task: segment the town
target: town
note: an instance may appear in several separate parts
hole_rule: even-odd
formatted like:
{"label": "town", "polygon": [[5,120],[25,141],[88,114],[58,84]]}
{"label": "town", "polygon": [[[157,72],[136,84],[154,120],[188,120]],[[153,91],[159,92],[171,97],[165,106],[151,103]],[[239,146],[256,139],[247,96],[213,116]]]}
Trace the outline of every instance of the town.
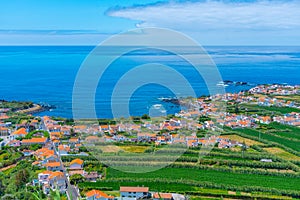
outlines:
{"label": "town", "polygon": [[[299,100],[300,86],[273,84],[269,85],[259,85],[248,90],[237,93],[227,93],[223,95],[205,96],[194,99],[189,99],[189,105],[178,113],[164,117],[151,118],[148,114],[128,119],[102,119],[95,123],[46,116],[40,117],[31,115],[29,111],[35,104],[27,105],[17,102],[0,101],[0,138],[1,152],[0,159],[1,163],[0,171],[7,176],[23,162],[24,168],[16,171],[17,177],[21,177],[17,185],[24,187],[35,195],[44,197],[57,195],[61,198],[94,200],[99,199],[103,200],[110,199],[188,199],[187,194],[180,191],[173,191],[169,192],[156,190],[147,185],[126,185],[126,181],[120,182],[117,190],[111,190],[106,187],[93,187],[87,183],[95,184],[102,181],[104,186],[109,174],[106,163],[93,159],[93,151],[109,156],[114,155],[118,156],[128,153],[142,154],[151,153],[166,146],[185,147],[187,151],[193,152],[207,146],[212,146],[218,151],[242,152],[242,158],[246,157],[244,152],[251,149],[259,151],[258,145],[269,139],[265,135],[282,138],[287,136],[276,135],[276,131],[271,132],[273,126],[293,127],[297,132],[300,125],[300,104]],[[287,148],[282,148],[285,152],[294,154],[297,158],[295,163],[288,162],[282,169],[274,167],[280,158],[265,155],[259,158],[255,163],[261,163],[262,167],[266,166],[268,173],[275,173],[273,169],[278,169],[277,173],[286,173],[293,177],[299,175],[299,162],[298,158],[299,152],[299,134],[296,138],[286,140],[295,142],[294,149],[287,144]],[[253,135],[242,132],[246,130],[261,130],[256,142]],[[277,148],[285,145],[283,139],[282,144],[265,146],[265,149]],[[24,166],[30,167],[35,172],[29,175]],[[233,135],[231,131],[241,131],[240,135]],[[186,105],[186,99],[180,99],[181,103]],[[287,196],[291,194],[279,193]],[[251,136],[243,137],[246,134]],[[238,165],[231,160],[234,165]]]}

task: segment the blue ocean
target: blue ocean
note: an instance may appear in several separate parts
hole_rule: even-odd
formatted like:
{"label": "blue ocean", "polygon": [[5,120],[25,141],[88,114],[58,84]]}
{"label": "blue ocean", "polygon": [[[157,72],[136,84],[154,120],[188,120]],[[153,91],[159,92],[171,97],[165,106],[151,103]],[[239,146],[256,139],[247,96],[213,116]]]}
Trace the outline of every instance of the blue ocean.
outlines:
{"label": "blue ocean", "polygon": [[[94,47],[89,46],[0,46],[0,99],[24,101],[32,101],[36,103],[45,103],[57,107],[53,110],[35,114],[42,115],[58,116],[72,118],[72,95],[75,78],[83,62]],[[258,84],[274,83],[291,84],[300,84],[299,76],[300,72],[300,47],[281,47],[272,46],[266,47],[220,46],[209,46],[204,48],[213,59],[223,79],[238,82],[246,82],[248,85],[230,85],[224,89],[228,92],[236,92],[247,89]],[[193,70],[190,70],[189,63],[176,56],[163,52],[152,50],[146,50],[131,53],[123,56],[115,61],[102,77],[96,90],[95,101],[95,108],[99,118],[112,118],[110,98],[116,83],[125,72],[138,65],[145,64],[151,62],[158,63],[180,69],[195,91],[198,96],[207,95],[208,91],[204,82]],[[178,112],[180,108],[175,105],[161,101],[160,97],[173,97],[179,94],[173,94],[171,90],[160,85],[154,84],[147,84],[137,89],[130,98],[129,106],[131,115],[135,116],[149,113],[149,108],[153,105],[161,104],[166,108],[167,114]],[[141,79],[145,78],[148,74],[140,74]]]}

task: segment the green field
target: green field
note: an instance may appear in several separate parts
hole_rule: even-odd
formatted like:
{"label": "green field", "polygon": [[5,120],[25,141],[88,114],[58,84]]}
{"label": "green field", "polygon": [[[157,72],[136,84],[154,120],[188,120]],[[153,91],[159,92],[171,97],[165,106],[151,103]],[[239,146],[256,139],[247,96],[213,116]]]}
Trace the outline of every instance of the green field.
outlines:
{"label": "green field", "polygon": [[252,129],[235,129],[235,131],[251,136],[256,137],[254,138],[266,140],[272,142],[274,142],[278,144],[284,145],[284,146],[296,151],[300,152],[300,145],[299,141],[295,140],[290,140],[292,139],[276,136],[276,134],[270,134]]}
{"label": "green field", "polygon": [[240,110],[245,111],[245,108],[249,109],[247,111],[248,113],[257,112],[264,114],[270,113],[271,114],[284,114],[294,112],[300,112],[300,110],[296,108],[284,107],[266,106],[261,106],[254,104],[241,104],[240,106]]}
{"label": "green field", "polygon": [[175,180],[191,180],[201,182],[209,182],[219,184],[223,184],[235,186],[253,186],[271,188],[291,190],[295,190],[300,191],[300,178],[282,177],[275,177],[262,175],[250,174],[243,174],[223,172],[211,170],[195,170],[176,168],[164,168],[154,172],[145,173],[141,174],[127,173],[122,172],[109,168],[107,172],[107,179],[114,178],[132,178],[137,181],[140,178],[154,179],[157,178]]}
{"label": "green field", "polygon": [[268,125],[268,128],[271,128],[272,133],[273,133],[279,136],[284,137],[288,139],[293,139],[300,140],[300,128],[292,126],[285,125],[277,123],[272,123]]}
{"label": "green field", "polygon": [[[141,152],[148,148],[152,149],[151,153],[140,153],[136,154],[130,153],[136,148],[136,144],[126,144],[126,150],[129,152],[120,151],[113,153],[99,152],[100,159],[105,169],[105,179],[94,183],[83,182],[78,185],[83,192],[89,189],[100,189],[108,191],[118,191],[120,186],[149,186],[151,191],[170,192],[175,192],[183,194],[187,194],[194,197],[221,198],[236,199],[256,199],[271,199],[300,198],[300,165],[298,152],[300,151],[300,128],[274,123],[269,124],[261,124],[255,129],[233,129],[225,127],[222,133],[221,137],[237,141],[240,143],[245,142],[248,147],[244,152],[240,146],[228,149],[220,149],[216,147],[205,156],[201,156],[200,152],[200,148],[191,148],[184,152],[182,148],[175,146],[171,148],[166,148],[151,146],[141,148],[138,152]],[[87,164],[97,164],[98,160],[89,160],[85,158]],[[171,161],[171,165],[165,169],[160,166],[169,161]],[[184,153],[174,162],[172,160],[180,151]],[[123,171],[145,171],[148,173],[127,173]],[[271,159],[273,162],[262,162],[261,159]],[[103,148],[108,148],[108,146],[103,146]]]}

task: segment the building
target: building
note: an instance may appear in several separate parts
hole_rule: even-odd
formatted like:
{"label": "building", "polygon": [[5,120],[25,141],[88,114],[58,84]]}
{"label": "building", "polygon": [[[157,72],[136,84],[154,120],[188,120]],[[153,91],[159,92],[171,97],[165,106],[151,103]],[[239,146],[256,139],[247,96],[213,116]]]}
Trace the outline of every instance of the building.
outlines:
{"label": "building", "polygon": [[92,191],[88,191],[86,194],[87,200],[110,200],[114,199],[114,197],[106,194],[106,193],[103,192],[99,190],[90,190]]}
{"label": "building", "polygon": [[153,200],[173,200],[172,194],[170,193],[154,193],[153,196]]}
{"label": "building", "polygon": [[22,145],[29,145],[38,144],[45,145],[47,141],[47,138],[33,138],[31,139],[26,139],[22,140]]}
{"label": "building", "polygon": [[149,188],[147,187],[120,187],[120,194],[122,198],[130,198],[137,199],[147,197],[149,197],[150,193],[149,192]]}
{"label": "building", "polygon": [[69,145],[73,147],[75,146],[75,145],[80,143],[80,139],[78,138],[70,138],[69,141]]}
{"label": "building", "polygon": [[59,162],[49,162],[45,164],[44,165],[48,171],[61,171],[62,169],[61,163]]}
{"label": "building", "polygon": [[8,128],[4,127],[0,127],[0,136],[8,136],[10,132]]}
{"label": "building", "polygon": [[67,185],[65,177],[63,173],[56,171],[58,172],[54,172],[50,175],[49,180],[50,187],[54,190],[58,190],[62,193],[66,191],[67,187]]}
{"label": "building", "polygon": [[38,181],[41,186],[42,184],[43,190],[43,191],[45,194],[49,194],[51,188],[53,190],[57,189],[61,192],[65,192],[67,187],[67,185],[65,177],[63,173],[58,171],[54,172],[50,171],[45,171],[43,172],[38,174]]}
{"label": "building", "polygon": [[35,153],[35,156],[37,160],[44,160],[48,157],[54,155],[54,150],[46,148],[40,148],[42,149],[38,149]]}
{"label": "building", "polygon": [[12,133],[12,134],[14,137],[15,138],[21,137],[25,137],[28,133],[26,129],[23,127],[19,129]]}
{"label": "building", "polygon": [[96,172],[91,172],[84,175],[84,177],[85,177],[87,181],[92,182],[96,182],[99,177],[100,177],[98,173]]}
{"label": "building", "polygon": [[19,147],[21,144],[22,143],[18,140],[13,140],[9,141],[7,145],[13,147]]}
{"label": "building", "polygon": [[71,161],[69,168],[70,170],[74,170],[83,169],[83,165],[84,161],[80,159],[75,159]]}
{"label": "building", "polygon": [[66,145],[59,145],[58,148],[58,153],[61,155],[67,155],[70,151],[70,149],[71,151],[70,146]]}

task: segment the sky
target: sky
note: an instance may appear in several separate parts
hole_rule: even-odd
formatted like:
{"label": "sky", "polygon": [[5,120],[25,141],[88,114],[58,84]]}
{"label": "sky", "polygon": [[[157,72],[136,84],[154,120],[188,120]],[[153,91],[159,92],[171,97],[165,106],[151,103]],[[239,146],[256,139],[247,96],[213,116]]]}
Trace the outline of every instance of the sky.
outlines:
{"label": "sky", "polygon": [[145,0],[141,1],[133,0],[0,0],[0,45],[97,45],[112,35],[136,28],[151,27],[167,28],[179,31],[194,39],[202,45],[291,45],[300,46],[300,0],[294,0],[181,0]]}

